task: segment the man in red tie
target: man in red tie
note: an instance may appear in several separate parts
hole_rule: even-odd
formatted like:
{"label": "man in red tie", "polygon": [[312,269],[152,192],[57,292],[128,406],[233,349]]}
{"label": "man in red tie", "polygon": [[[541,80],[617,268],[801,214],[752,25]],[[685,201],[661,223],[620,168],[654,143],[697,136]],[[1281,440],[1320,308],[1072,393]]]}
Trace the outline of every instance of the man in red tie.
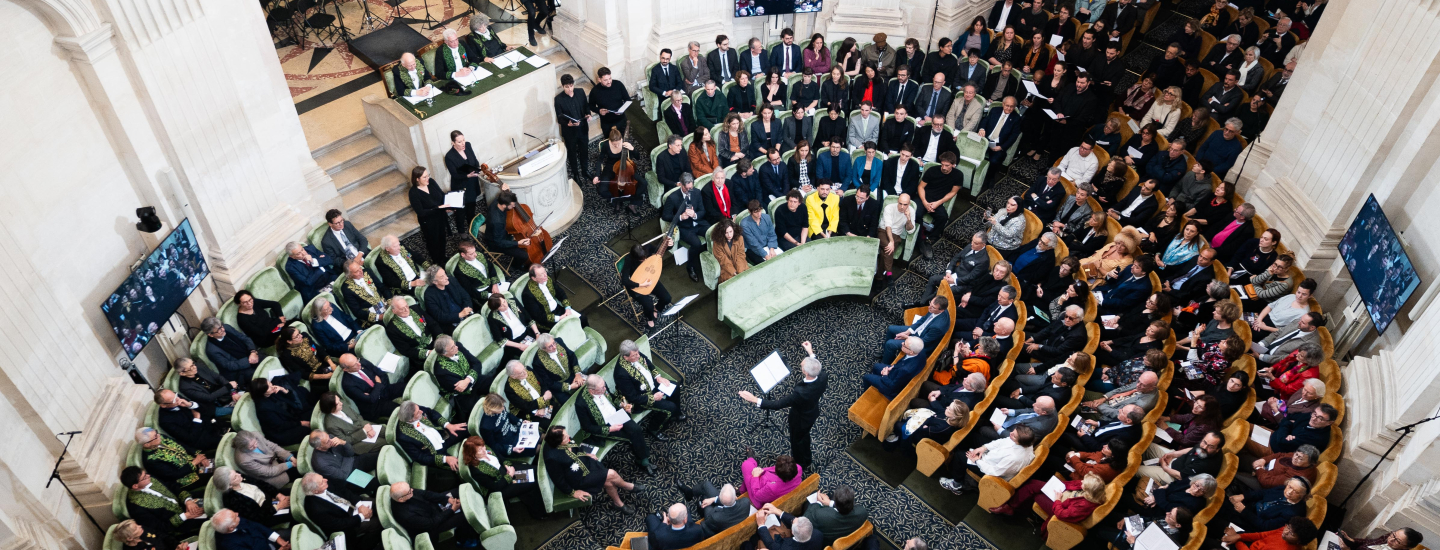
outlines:
{"label": "man in red tie", "polygon": [[388,381],[387,375],[370,362],[351,353],[346,353],[340,357],[339,362],[344,372],[341,387],[346,397],[354,403],[364,419],[373,422],[379,423],[380,419],[387,417],[397,406],[395,399],[402,396],[404,389],[402,385],[392,384]]}
{"label": "man in red tie", "polygon": [[735,200],[725,179],[726,175],[726,169],[718,166],[713,173],[711,183],[701,192],[705,206],[705,219],[711,224],[717,223],[721,218],[731,218],[736,213],[735,206]]}

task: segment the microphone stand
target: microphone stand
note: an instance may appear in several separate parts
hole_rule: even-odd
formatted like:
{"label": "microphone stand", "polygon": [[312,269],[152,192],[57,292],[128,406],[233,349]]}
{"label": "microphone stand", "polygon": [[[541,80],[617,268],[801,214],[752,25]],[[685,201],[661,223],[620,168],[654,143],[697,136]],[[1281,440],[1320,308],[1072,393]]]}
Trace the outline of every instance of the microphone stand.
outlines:
{"label": "microphone stand", "polygon": [[1347,504],[1364,484],[1388,458],[1389,454],[1402,442],[1405,437],[1414,431],[1417,426],[1440,418],[1440,414],[1429,417],[1396,429],[1399,435],[1379,458],[1366,474],[1357,482],[1355,486],[1343,501],[1339,504],[1340,514],[1336,514],[1337,520],[1344,517]]}
{"label": "microphone stand", "polygon": [[59,481],[62,486],[79,507],[81,511],[102,535],[105,531],[79,500],[60,475],[59,470],[61,464],[75,435],[83,433],[80,431],[72,431],[63,433],[56,434],[57,441],[60,436],[68,436],[64,447],[56,462],[45,488],[49,488],[54,481]]}

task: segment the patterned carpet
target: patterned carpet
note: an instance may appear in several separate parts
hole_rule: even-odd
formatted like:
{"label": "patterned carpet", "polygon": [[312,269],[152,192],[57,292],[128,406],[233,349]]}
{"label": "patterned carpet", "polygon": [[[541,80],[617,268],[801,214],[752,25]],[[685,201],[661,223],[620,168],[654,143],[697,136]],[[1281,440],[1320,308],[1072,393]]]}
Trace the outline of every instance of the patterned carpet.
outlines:
{"label": "patterned carpet", "polygon": [[[1004,547],[1004,540],[987,540],[966,524],[949,522],[906,487],[888,485],[845,451],[864,434],[846,418],[846,409],[860,393],[860,376],[867,371],[886,324],[899,322],[903,305],[921,299],[927,278],[939,271],[981,225],[980,209],[973,206],[953,218],[931,261],[917,255],[893,281],[870,300],[830,299],[808,306],[723,353],[696,329],[681,320],[651,339],[653,349],[685,376],[683,402],[690,419],[666,430],[675,439],[668,442],[649,441],[658,474],[644,477],[636,470],[627,444],[617,447],[604,461],[626,478],[652,486],[646,494],[621,493],[622,499],[649,514],[681,499],[677,484],[709,480],[717,485],[740,480],[739,466],[750,446],[763,462],[788,449],[782,412],[773,419],[774,428],[756,428],[762,413],[737,398],[735,391],[755,388],[747,370],[772,351],[779,350],[787,364],[796,365],[803,356],[799,343],[810,339],[830,375],[831,385],[823,401],[824,412],[812,432],[822,491],[843,483],[853,488],[870,511],[878,532],[888,543],[900,548],[909,537],[922,536],[936,549],[991,549]],[[607,298],[621,290],[613,266],[618,257],[605,244],[625,230],[623,214],[603,202],[591,186],[583,185],[584,212],[567,233],[567,243],[548,267],[572,270]],[[587,550],[619,543],[623,532],[643,530],[644,517],[623,513],[606,503],[579,510],[577,520],[540,547],[546,550]],[[1007,197],[1021,193],[1050,163],[1018,157],[1010,167],[993,167],[994,180],[975,202],[981,207],[999,208]],[[1165,37],[1184,20],[1168,10],[1158,17],[1153,31],[1128,54],[1133,67],[1144,67],[1155,52],[1152,36]],[[628,305],[614,299],[602,305],[633,324]],[[629,221],[638,226],[657,214],[648,205]],[[424,254],[418,233],[406,237],[405,244],[416,255]],[[791,377],[779,391],[783,394],[794,381]],[[648,165],[646,155],[635,159]]]}

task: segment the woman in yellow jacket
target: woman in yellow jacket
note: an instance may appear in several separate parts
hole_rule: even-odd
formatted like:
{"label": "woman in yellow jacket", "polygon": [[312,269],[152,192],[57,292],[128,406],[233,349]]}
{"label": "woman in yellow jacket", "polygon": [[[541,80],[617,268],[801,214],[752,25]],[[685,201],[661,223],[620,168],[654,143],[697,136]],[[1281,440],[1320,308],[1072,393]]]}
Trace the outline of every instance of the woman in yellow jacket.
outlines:
{"label": "woman in yellow jacket", "polygon": [[809,238],[827,238],[837,231],[838,227],[840,214],[838,205],[840,200],[839,194],[832,192],[832,183],[828,180],[819,180],[817,184],[817,191],[804,198],[809,214]]}

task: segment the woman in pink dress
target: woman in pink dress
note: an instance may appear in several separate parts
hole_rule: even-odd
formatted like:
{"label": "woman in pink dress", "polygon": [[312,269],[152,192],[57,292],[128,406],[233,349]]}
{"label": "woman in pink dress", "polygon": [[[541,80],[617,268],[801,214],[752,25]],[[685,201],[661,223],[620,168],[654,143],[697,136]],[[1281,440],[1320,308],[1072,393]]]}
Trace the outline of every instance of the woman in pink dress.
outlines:
{"label": "woman in pink dress", "polygon": [[742,465],[742,484],[753,506],[759,508],[798,487],[803,479],[803,472],[790,455],[781,455],[776,458],[774,466],[761,468],[752,453],[746,453],[750,455]]}

